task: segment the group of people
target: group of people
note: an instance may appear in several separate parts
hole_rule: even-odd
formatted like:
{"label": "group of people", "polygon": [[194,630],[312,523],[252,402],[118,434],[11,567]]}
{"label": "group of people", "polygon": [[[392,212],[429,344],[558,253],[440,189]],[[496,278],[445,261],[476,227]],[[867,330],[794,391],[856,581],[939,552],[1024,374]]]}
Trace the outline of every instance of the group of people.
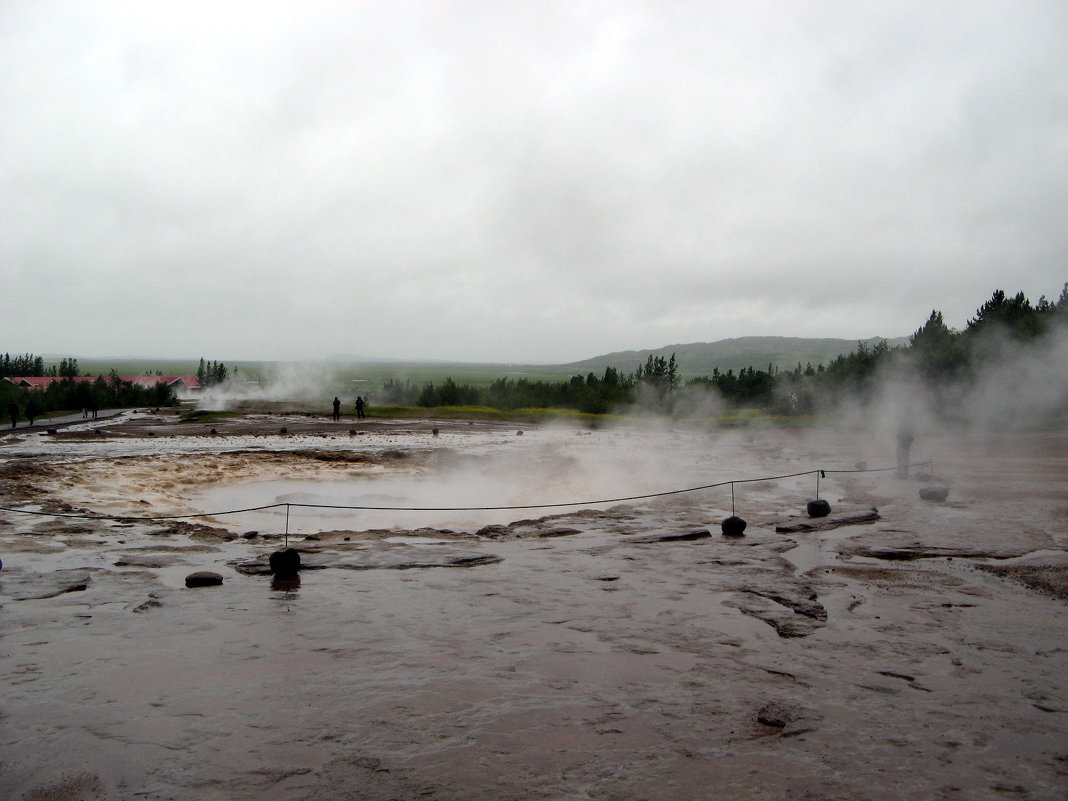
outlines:
{"label": "group of people", "polygon": [[[20,410],[19,404],[15,399],[9,402],[7,410],[12,429],[16,428],[20,414],[24,414],[30,426],[34,425],[35,420],[42,412],[42,408],[35,399],[31,396],[24,410]],[[90,404],[82,409],[82,417],[87,418],[91,415],[93,419],[98,418],[99,404],[94,398]]]}
{"label": "group of people", "polygon": [[[365,418],[365,408],[366,404],[362,396],[358,396],[355,401],[355,412],[357,419],[361,419]],[[336,395],[333,401],[333,417],[334,421],[340,421],[341,402]]]}
{"label": "group of people", "polygon": [[[29,426],[34,425],[35,418],[42,413],[42,409],[35,399],[31,397],[22,412],[28,421]],[[12,429],[16,428],[18,419],[20,415],[20,408],[17,401],[10,401],[8,408],[8,412],[10,419]]]}

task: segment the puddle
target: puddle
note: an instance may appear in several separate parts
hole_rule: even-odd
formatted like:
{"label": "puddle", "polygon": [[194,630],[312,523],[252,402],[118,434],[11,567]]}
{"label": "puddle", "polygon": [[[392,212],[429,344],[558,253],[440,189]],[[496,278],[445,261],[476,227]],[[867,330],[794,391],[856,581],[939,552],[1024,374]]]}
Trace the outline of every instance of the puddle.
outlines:
{"label": "puddle", "polygon": [[792,565],[799,576],[815,568],[824,566],[838,559],[838,553],[832,544],[839,541],[864,535],[872,530],[872,526],[854,526],[831,530],[818,535],[814,533],[798,535],[797,546],[781,554],[782,558]]}

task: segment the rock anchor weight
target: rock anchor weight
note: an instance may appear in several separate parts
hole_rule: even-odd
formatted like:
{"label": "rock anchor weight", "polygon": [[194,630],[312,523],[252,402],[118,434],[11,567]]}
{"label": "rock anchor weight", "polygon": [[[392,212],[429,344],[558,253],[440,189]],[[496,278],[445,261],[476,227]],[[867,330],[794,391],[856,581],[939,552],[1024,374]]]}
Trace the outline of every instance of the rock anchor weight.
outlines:
{"label": "rock anchor weight", "polygon": [[809,517],[825,517],[832,511],[828,501],[821,499],[814,499],[807,502],[806,510]]}
{"label": "rock anchor weight", "polygon": [[737,537],[743,536],[747,523],[743,518],[733,515],[724,519],[721,524],[722,533],[724,536]]}
{"label": "rock anchor weight", "polygon": [[269,558],[269,563],[271,571],[276,577],[289,577],[296,576],[300,568],[300,557],[299,552],[292,548],[272,553]]}
{"label": "rock anchor weight", "polygon": [[919,489],[919,497],[924,500],[940,502],[945,501],[948,497],[949,490],[948,487],[931,486]]}

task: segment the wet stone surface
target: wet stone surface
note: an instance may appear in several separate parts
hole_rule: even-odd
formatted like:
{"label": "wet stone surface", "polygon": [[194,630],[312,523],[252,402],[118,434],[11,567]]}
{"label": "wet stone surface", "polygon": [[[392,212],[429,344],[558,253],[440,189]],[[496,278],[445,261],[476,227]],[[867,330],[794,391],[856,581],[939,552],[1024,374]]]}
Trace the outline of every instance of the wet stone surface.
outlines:
{"label": "wet stone surface", "polygon": [[[834,510],[819,522],[800,516],[812,488],[805,480],[748,484],[735,500],[748,523],[744,538],[721,537],[717,527],[732,511],[729,491],[493,519],[408,514],[291,516],[288,536],[280,515],[193,518],[183,524],[39,518],[0,512],[0,673],[4,681],[0,797],[21,801],[58,798],[274,801],[329,799],[532,799],[650,801],[787,798],[844,801],[999,799],[1062,800],[1068,781],[1068,639],[1063,588],[1068,565],[1068,436],[1042,435],[943,438],[913,445],[938,454],[939,480],[952,487],[952,503],[923,503],[914,483],[888,473],[839,475],[820,483]],[[0,495],[15,508],[195,513],[226,497],[307,498],[306,493],[378,495],[379,505],[436,505],[413,494],[437,486],[460,507],[471,485],[505,498],[614,497],[728,479],[892,461],[895,443],[832,432],[565,431],[485,427],[465,433],[435,422],[404,435],[371,431],[309,446],[298,419],[221,424],[217,436],[174,437],[158,422],[150,446],[111,420],[106,434],[20,440],[0,447]],[[270,553],[297,548],[303,570],[291,577],[270,576]],[[186,575],[215,572],[224,583],[205,589],[186,588]],[[509,497],[510,470],[523,492]]]}

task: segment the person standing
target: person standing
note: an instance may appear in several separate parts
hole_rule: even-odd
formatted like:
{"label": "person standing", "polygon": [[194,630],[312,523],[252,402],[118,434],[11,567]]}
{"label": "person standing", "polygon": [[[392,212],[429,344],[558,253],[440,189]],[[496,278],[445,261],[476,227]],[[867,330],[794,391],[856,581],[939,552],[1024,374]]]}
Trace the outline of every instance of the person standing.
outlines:
{"label": "person standing", "polygon": [[34,425],[35,418],[41,414],[42,409],[36,398],[31,395],[25,407],[25,415],[27,418],[30,426]]}
{"label": "person standing", "polygon": [[19,406],[16,401],[12,401],[8,407],[8,412],[10,417],[12,429],[16,428],[19,414]]}
{"label": "person standing", "polygon": [[358,396],[355,403],[356,413],[358,419],[363,419],[365,416],[364,407],[365,409],[365,402],[362,396]]}
{"label": "person standing", "polygon": [[900,425],[897,434],[897,476],[900,478],[908,478],[910,462],[910,451],[914,438],[914,429],[911,421],[904,419]]}
{"label": "person standing", "polygon": [[341,403],[337,395],[333,400],[333,420],[336,422],[340,420],[340,411]]}

